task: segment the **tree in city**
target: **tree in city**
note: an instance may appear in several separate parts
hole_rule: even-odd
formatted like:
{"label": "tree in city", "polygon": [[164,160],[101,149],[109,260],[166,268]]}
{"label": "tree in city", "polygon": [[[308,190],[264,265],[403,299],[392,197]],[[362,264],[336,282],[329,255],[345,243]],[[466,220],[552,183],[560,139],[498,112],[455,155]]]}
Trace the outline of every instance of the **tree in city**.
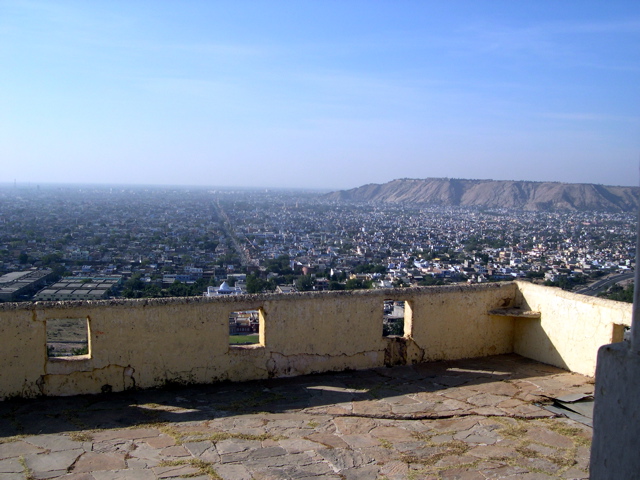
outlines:
{"label": "tree in city", "polygon": [[298,291],[309,291],[313,290],[314,282],[313,278],[309,275],[304,275],[299,277],[295,281],[295,286]]}
{"label": "tree in city", "polygon": [[286,275],[294,273],[290,266],[290,257],[287,255],[281,255],[274,259],[268,259],[264,261],[264,266],[267,272],[271,272],[276,273],[279,275]]}
{"label": "tree in city", "polygon": [[176,280],[174,283],[169,286],[167,290],[170,296],[175,297],[189,296],[190,290],[188,285],[183,283]]}
{"label": "tree in city", "polygon": [[607,291],[600,294],[599,296],[609,299],[619,301],[630,303],[633,303],[634,284],[632,283],[623,288],[623,287],[617,284],[610,287]]}
{"label": "tree in city", "polygon": [[357,274],[366,273],[374,273],[385,274],[387,270],[384,265],[378,265],[371,263],[367,263],[365,264],[361,264],[356,266],[353,271]]}
{"label": "tree in city", "polygon": [[255,294],[264,292],[267,287],[268,283],[264,280],[252,274],[251,274],[246,277],[246,287],[247,293],[251,294]]}
{"label": "tree in city", "polygon": [[352,278],[347,280],[345,284],[345,289],[347,290],[364,289],[368,289],[372,288],[373,283],[369,280],[364,280],[356,278]]}
{"label": "tree in city", "polygon": [[402,288],[407,286],[407,285],[402,278],[395,278],[392,283],[395,288]]}

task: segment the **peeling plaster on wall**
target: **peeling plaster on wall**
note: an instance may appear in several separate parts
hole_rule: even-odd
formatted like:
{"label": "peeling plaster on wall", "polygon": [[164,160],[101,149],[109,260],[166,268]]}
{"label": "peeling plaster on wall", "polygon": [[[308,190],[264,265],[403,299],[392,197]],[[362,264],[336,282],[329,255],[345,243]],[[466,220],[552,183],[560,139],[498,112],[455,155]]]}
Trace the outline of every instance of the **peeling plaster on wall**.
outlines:
{"label": "peeling plaster on wall", "polygon": [[[107,390],[110,391],[122,391],[126,389],[124,370],[128,367],[117,365],[110,365],[105,367],[94,369],[90,371],[79,371],[62,374],[47,374],[42,377],[41,392],[45,396],[57,395],[61,392],[73,391],[73,394],[81,394],[96,393]],[[111,388],[102,388],[109,384]]]}
{"label": "peeling plaster on wall", "polygon": [[360,352],[354,355],[317,355],[301,354],[286,356],[276,353],[272,353],[271,357],[267,362],[267,366],[269,378],[288,377],[312,373],[320,373],[330,371],[342,371],[346,369],[358,369],[369,368],[370,365],[379,365],[384,352],[376,351],[371,351],[367,352]]}

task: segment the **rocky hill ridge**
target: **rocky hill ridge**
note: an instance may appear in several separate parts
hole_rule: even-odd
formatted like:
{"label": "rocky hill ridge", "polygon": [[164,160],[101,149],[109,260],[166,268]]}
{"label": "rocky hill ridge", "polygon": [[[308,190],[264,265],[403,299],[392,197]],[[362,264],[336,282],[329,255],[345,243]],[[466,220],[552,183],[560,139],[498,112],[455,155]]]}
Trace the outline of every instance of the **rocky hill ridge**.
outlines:
{"label": "rocky hill ridge", "polygon": [[632,212],[638,210],[640,189],[636,187],[616,186],[608,186],[593,184],[576,184],[553,182],[478,180],[439,178],[425,179],[396,179],[384,184],[370,184],[348,190],[337,191],[327,194],[325,198],[343,201],[355,201],[422,204],[431,205],[517,209],[536,211],[556,210],[569,211],[590,211]]}

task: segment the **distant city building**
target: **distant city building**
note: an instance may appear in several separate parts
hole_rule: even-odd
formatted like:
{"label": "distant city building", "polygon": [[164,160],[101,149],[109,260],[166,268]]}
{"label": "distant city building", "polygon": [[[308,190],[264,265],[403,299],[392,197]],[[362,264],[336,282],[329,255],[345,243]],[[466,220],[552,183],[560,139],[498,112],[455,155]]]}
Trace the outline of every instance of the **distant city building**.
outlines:
{"label": "distant city building", "polygon": [[276,292],[279,293],[292,293],[296,292],[296,290],[294,286],[288,285],[278,285],[276,288]]}
{"label": "distant city building", "polygon": [[177,281],[183,283],[193,282],[194,280],[191,274],[168,274],[163,276],[162,280],[163,284],[172,284]]}
{"label": "distant city building", "polygon": [[44,269],[40,270],[34,269],[29,270],[9,273],[0,277],[0,301],[8,302],[28,299],[34,293],[45,285],[53,276],[53,271],[49,269]]}
{"label": "distant city building", "polygon": [[222,295],[237,295],[243,293],[241,289],[237,287],[230,287],[226,281],[218,287],[211,286],[207,287],[207,291],[204,294],[205,297],[210,297]]}
{"label": "distant city building", "polygon": [[259,332],[259,312],[255,309],[250,311],[240,311],[231,313],[229,319],[229,331],[230,335],[242,335],[255,334]]}
{"label": "distant city building", "polygon": [[108,298],[110,290],[122,282],[122,276],[111,276],[107,277],[67,277],[39,292],[33,299],[35,301],[58,301],[81,300],[98,300]]}

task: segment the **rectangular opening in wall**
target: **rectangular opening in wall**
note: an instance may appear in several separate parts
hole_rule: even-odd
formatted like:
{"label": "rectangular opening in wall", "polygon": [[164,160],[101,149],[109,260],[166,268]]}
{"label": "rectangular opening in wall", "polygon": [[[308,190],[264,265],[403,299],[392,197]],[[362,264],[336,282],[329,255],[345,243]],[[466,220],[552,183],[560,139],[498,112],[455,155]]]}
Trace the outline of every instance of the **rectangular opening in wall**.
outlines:
{"label": "rectangular opening in wall", "polygon": [[244,311],[235,311],[230,313],[229,318],[229,341],[230,345],[251,345],[260,344],[260,321],[262,313],[261,310],[246,310]]}
{"label": "rectangular opening in wall", "polygon": [[629,339],[630,335],[630,329],[626,325],[620,324],[613,324],[612,343],[616,343],[624,341]]}
{"label": "rectangular opening in wall", "polygon": [[384,300],[383,309],[383,336],[404,336],[405,332],[404,328],[405,310],[405,302],[391,299]]}
{"label": "rectangular opening in wall", "polygon": [[48,357],[68,357],[89,355],[89,323],[88,318],[64,318],[62,319],[49,319],[46,321],[47,351]]}

